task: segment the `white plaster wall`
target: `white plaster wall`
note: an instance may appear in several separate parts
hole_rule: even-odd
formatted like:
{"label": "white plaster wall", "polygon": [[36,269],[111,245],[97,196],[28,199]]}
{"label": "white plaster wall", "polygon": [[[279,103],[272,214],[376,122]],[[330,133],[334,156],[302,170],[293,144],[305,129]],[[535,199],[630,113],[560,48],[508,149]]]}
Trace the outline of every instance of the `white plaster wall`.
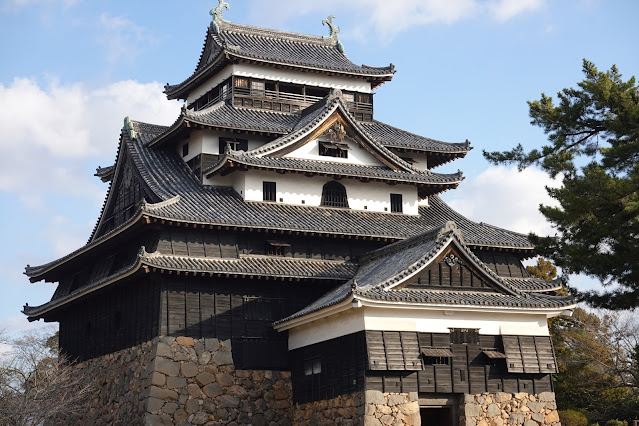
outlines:
{"label": "white plaster wall", "polygon": [[190,92],[187,96],[187,100],[188,104],[190,104],[206,93],[213,88],[228,78],[232,75],[232,65],[227,65],[223,69],[196,88]]}
{"label": "white plaster wall", "polygon": [[[177,144],[177,151],[179,156],[186,162],[187,162],[198,155],[202,152],[202,146],[203,136],[202,131],[195,131],[190,134],[189,139],[184,140]],[[187,156],[182,157],[182,152],[183,147],[187,142],[189,145],[189,152]]]}
{"label": "white plaster wall", "polygon": [[450,333],[449,328],[468,328],[479,329],[479,334],[490,335],[520,335],[549,336],[546,314],[501,313],[433,310],[407,310],[374,308],[365,306],[348,310],[327,318],[323,318],[289,330],[289,350],[298,348],[365,330],[388,331],[407,331],[441,333]]}
{"label": "white plaster wall", "polygon": [[[276,182],[277,196],[276,201],[288,204],[315,206],[320,206],[323,185],[333,179],[315,176],[310,178],[299,174],[279,174],[275,172],[259,171],[251,171],[243,173],[245,182],[242,188],[245,191],[243,195],[244,199],[252,201],[263,201],[263,181],[271,181]],[[417,191],[415,187],[408,185],[397,185],[391,186],[381,182],[371,182],[363,183],[357,180],[343,179],[339,182],[346,188],[350,209],[380,212],[390,212],[390,193],[397,193],[402,194],[404,214],[418,214],[417,199]],[[215,178],[204,181],[212,185]]]}
{"label": "white plaster wall", "polygon": [[371,85],[363,78],[328,76],[322,74],[290,70],[286,70],[263,66],[247,64],[234,64],[232,71],[233,75],[299,84],[329,88],[337,88],[343,90],[367,93],[371,93]]}
{"label": "white plaster wall", "polygon": [[350,140],[346,140],[342,141],[349,146],[348,157],[346,158],[340,158],[328,156],[321,156],[319,153],[319,144],[322,139],[318,139],[309,142],[297,149],[285,155],[285,157],[307,159],[325,162],[330,162],[361,165],[366,165],[381,166],[384,164],[360,145],[354,141]]}
{"label": "white plaster wall", "polygon": [[399,154],[397,154],[401,157],[407,157],[412,158],[415,162],[413,166],[421,170],[427,170],[428,166],[427,161],[427,157],[425,154],[415,153],[403,153]]}

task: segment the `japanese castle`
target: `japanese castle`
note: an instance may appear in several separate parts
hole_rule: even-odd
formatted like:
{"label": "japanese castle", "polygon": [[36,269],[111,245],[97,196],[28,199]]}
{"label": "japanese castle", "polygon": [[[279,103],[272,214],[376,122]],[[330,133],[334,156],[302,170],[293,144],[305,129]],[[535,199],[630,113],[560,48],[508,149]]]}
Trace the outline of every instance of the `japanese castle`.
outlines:
{"label": "japanese castle", "polygon": [[59,345],[63,354],[83,365],[112,363],[112,371],[101,372],[99,409],[69,423],[174,424],[367,424],[448,425],[557,424],[551,376],[557,368],[546,319],[571,312],[575,300],[555,295],[561,284],[530,277],[521,260],[536,256],[527,236],[466,218],[447,205],[438,195],[459,185],[463,175],[438,173],[438,166],[464,157],[471,149],[470,142],[445,142],[407,132],[378,120],[374,113],[374,89],[394,78],[395,66],[356,65],[347,58],[332,16],[324,20],[328,36],[306,35],[233,23],[222,18],[228,5],[221,0],[212,17],[195,71],[180,84],[164,86],[167,98],[185,101],[179,116],[167,127],[125,118],[114,165],[98,168],[96,176],[109,185],[100,217],[86,245],[55,261],[25,268],[29,280],[58,283],[51,300],[40,306],[24,306],[27,319],[59,323]]}

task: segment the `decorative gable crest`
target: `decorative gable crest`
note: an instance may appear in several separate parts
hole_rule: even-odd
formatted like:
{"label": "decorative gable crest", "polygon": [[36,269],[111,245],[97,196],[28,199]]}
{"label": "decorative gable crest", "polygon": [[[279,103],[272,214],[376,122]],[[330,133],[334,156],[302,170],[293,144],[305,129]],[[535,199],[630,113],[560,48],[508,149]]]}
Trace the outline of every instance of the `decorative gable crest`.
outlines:
{"label": "decorative gable crest", "polygon": [[332,21],[335,17],[334,15],[330,15],[322,21],[322,25],[328,25],[329,29],[329,34],[328,38],[333,39],[336,44],[336,46],[341,53],[344,53],[344,48],[342,44],[338,39],[338,34],[341,30]]}
{"label": "decorative gable crest", "polygon": [[341,121],[337,121],[328,129],[321,135],[333,142],[343,142],[343,141],[347,134],[345,127]]}

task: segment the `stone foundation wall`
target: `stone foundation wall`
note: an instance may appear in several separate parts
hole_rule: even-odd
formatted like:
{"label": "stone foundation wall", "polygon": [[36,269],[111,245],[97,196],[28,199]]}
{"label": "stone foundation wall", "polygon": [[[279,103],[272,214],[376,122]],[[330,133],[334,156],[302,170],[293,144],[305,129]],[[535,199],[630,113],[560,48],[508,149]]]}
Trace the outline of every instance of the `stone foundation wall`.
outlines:
{"label": "stone foundation wall", "polygon": [[293,415],[293,424],[302,426],[315,425],[334,425],[357,426],[363,425],[363,419],[365,408],[363,394],[359,393],[357,394],[340,396],[332,399],[312,402],[301,404],[296,404]]}
{"label": "stone foundation wall", "polygon": [[365,409],[364,426],[376,426],[397,425],[416,426],[421,425],[421,419],[419,409],[418,395],[416,392],[406,393],[383,393],[379,391],[370,390],[365,392]]}
{"label": "stone foundation wall", "polygon": [[550,391],[536,395],[532,395],[525,393],[510,394],[504,393],[498,393],[494,394],[486,393],[475,395],[465,395],[464,404],[460,407],[463,414],[461,420],[461,425],[470,426],[497,426],[510,425],[515,426],[519,425],[528,426],[561,426],[555,400],[555,394]]}

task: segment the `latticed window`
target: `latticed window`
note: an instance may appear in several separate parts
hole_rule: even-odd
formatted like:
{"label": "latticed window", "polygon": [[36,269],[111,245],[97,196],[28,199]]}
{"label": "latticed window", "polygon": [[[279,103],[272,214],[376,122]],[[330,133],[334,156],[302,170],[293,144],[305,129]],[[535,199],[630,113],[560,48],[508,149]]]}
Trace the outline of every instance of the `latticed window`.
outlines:
{"label": "latticed window", "polygon": [[348,208],[348,200],[346,190],[342,184],[332,181],[327,183],[323,186],[321,204],[322,206],[335,207],[344,207]]}

